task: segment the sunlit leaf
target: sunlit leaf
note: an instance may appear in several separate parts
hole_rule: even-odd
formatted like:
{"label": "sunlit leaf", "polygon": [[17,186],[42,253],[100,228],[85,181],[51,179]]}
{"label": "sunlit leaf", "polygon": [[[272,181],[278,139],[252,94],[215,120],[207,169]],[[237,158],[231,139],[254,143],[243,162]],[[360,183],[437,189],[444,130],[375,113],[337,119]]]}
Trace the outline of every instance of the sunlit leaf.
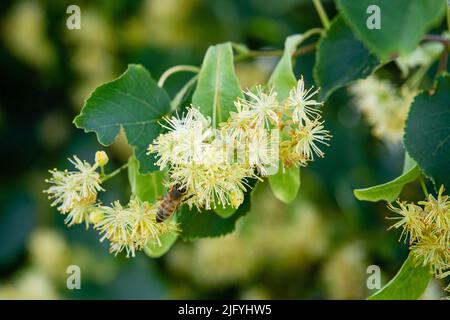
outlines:
{"label": "sunlit leaf", "polygon": [[426,289],[428,284],[432,277],[431,273],[429,272],[429,268],[415,265],[414,259],[411,254],[410,254],[394,278],[380,290],[368,298],[370,300],[412,300],[420,298]]}
{"label": "sunlit leaf", "polygon": [[278,95],[276,96],[280,101],[289,96],[289,92],[292,88],[296,86],[297,81],[295,75],[293,71],[292,56],[295,51],[297,46],[304,40],[303,36],[300,34],[295,34],[297,35],[292,35],[286,38],[284,52],[282,57],[275,68],[269,80],[269,84],[273,86]]}
{"label": "sunlit leaf", "polygon": [[[277,99],[282,100],[288,96],[291,89],[296,86],[297,82],[295,75],[293,71],[292,56],[296,49],[296,48],[304,39],[303,35],[299,34],[290,36],[286,39],[284,53],[274,70],[269,80],[269,84],[273,86],[277,93]],[[297,195],[300,185],[300,168],[295,168],[287,169],[284,173],[280,166],[280,168],[277,173],[268,177],[271,188],[275,196],[280,200],[287,203],[292,201]]]}
{"label": "sunlit leaf", "polygon": [[284,173],[282,169],[281,169],[274,175],[269,176],[268,178],[272,191],[276,198],[285,203],[289,203],[293,201],[296,197],[298,193],[301,184],[300,179],[300,171],[298,167],[293,167],[291,168],[286,168]]}
{"label": "sunlit leaf", "polygon": [[237,98],[242,96],[241,89],[234,69],[234,65],[232,48],[230,42],[209,47],[202,64],[201,70],[198,76],[197,86],[192,98],[193,105],[200,108],[201,112],[205,115],[211,117],[213,126],[225,121],[228,119],[230,111],[235,111],[234,102]]}
{"label": "sunlit leaf", "polygon": [[147,174],[143,174],[139,173],[138,169],[139,163],[135,157],[131,157],[129,161],[128,170],[128,176],[132,194],[136,196],[143,201],[153,202],[164,195],[167,189],[163,186],[164,174],[162,171],[155,171],[151,173]]}
{"label": "sunlit leaf", "polygon": [[368,188],[362,189],[358,189],[354,190],[354,194],[356,198],[360,200],[376,202],[377,201],[383,200],[391,202],[397,199],[401,192],[404,186],[409,183],[414,181],[419,178],[421,173],[419,168],[417,164],[411,159],[407,153],[405,155],[405,163],[404,167],[403,174],[393,180],[386,183]]}

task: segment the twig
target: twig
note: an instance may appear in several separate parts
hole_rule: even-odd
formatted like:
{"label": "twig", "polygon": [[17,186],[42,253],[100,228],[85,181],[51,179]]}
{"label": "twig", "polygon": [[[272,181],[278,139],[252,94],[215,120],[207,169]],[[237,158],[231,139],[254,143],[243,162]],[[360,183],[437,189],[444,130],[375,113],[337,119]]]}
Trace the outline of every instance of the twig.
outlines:
{"label": "twig", "polygon": [[440,57],[438,69],[437,71],[437,75],[439,75],[443,73],[447,70],[447,65],[449,53],[449,47],[445,47]]}
{"label": "twig", "polygon": [[438,42],[442,43],[445,46],[450,46],[450,39],[444,37],[439,35],[429,34],[425,36],[424,36],[423,40],[425,41]]}
{"label": "twig", "polygon": [[[239,54],[235,56],[234,60],[236,61],[240,61],[252,58],[261,57],[281,57],[285,51],[281,50],[249,50],[247,51]],[[296,58],[300,56],[308,53],[312,51],[316,48],[318,42],[315,42],[308,45],[306,45],[297,49],[293,54],[293,58]]]}
{"label": "twig", "polygon": [[321,21],[324,28],[327,29],[329,28],[330,22],[325,10],[324,9],[320,0],[313,0],[314,5],[317,12],[319,16]]}
{"label": "twig", "polygon": [[124,169],[128,167],[128,163],[126,163],[111,173],[106,175],[103,175],[101,179],[102,181],[102,183],[117,175],[119,173]]}
{"label": "twig", "polygon": [[163,73],[159,79],[158,84],[159,87],[162,87],[167,79],[168,78],[173,74],[179,72],[189,72],[198,73],[200,70],[200,68],[196,66],[186,65],[178,65],[168,69]]}

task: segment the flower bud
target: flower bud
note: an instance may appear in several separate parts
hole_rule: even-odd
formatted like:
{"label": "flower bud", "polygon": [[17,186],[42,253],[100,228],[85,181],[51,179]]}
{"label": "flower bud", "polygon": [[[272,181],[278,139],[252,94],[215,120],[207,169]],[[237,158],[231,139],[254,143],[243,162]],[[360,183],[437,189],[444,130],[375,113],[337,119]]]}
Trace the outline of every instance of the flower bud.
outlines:
{"label": "flower bud", "polygon": [[108,163],[109,159],[106,153],[107,152],[101,151],[97,151],[95,154],[95,161],[98,166],[102,167],[106,165]]}
{"label": "flower bud", "polygon": [[235,190],[237,191],[232,191],[230,194],[230,198],[229,198],[231,206],[234,208],[238,208],[243,202],[244,200],[244,195],[242,191],[240,190]]}
{"label": "flower bud", "polygon": [[96,209],[90,213],[89,218],[90,222],[94,224],[94,225],[97,224],[102,221],[104,217],[104,213],[99,209]]}

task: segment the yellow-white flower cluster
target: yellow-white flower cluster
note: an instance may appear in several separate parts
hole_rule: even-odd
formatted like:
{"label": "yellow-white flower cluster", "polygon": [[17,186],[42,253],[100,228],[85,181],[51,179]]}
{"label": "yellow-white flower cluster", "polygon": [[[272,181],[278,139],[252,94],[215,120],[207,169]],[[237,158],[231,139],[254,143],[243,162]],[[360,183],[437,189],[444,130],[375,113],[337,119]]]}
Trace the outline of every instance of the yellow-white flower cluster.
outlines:
{"label": "yellow-white flower cluster", "polygon": [[135,199],[130,199],[130,203],[125,207],[121,205],[119,201],[114,202],[111,207],[100,206],[94,213],[96,222],[94,227],[102,234],[101,242],[105,239],[109,240],[111,244],[110,251],[116,254],[125,249],[128,258],[130,256],[134,257],[137,250],[141,250],[146,246],[149,241],[155,241],[161,247],[159,236],[168,232],[173,232],[177,230],[176,224],[170,223],[161,224],[156,222],[157,205]]}
{"label": "yellow-white flower cluster", "polygon": [[401,238],[409,238],[410,248],[411,252],[420,264],[430,267],[431,271],[439,278],[443,278],[450,275],[450,197],[443,194],[445,188],[442,186],[438,193],[437,198],[430,194],[427,200],[419,202],[416,204],[397,201],[398,207],[389,204],[388,208],[400,216],[391,218],[399,220],[390,228],[403,228]]}
{"label": "yellow-white flower cluster", "polygon": [[357,107],[362,113],[366,120],[372,127],[373,135],[380,139],[390,142],[400,142],[403,136],[403,128],[412,101],[417,92],[404,86],[400,89],[395,88],[389,80],[382,80],[372,75],[365,79],[357,81],[354,85],[350,86],[349,90],[354,96],[354,100]]}
{"label": "yellow-white flower cluster", "polygon": [[318,148],[322,144],[326,145],[331,136],[324,127],[318,107],[323,104],[313,99],[319,90],[306,89],[302,77],[286,99],[280,101],[272,87],[266,91],[260,86],[243,92],[243,98],[239,98],[234,102],[236,111],[231,112],[227,121],[218,124],[216,129],[210,119],[206,117],[196,108],[192,106],[181,116],[165,118],[166,123],[162,125],[168,132],[160,135],[148,148],[149,154],[154,153],[161,170],[169,168],[170,186],[180,186],[187,189],[188,205],[208,209],[230,205],[236,208],[242,203],[247,186],[248,179],[274,174],[281,162],[282,168],[294,166],[306,166],[308,162],[313,161],[315,156],[323,157],[324,153]]}
{"label": "yellow-white flower cluster", "polygon": [[161,246],[159,238],[162,234],[178,230],[174,223],[160,224],[156,222],[156,204],[151,204],[132,198],[127,206],[123,206],[117,201],[110,206],[105,206],[97,199],[98,191],[104,191],[101,185],[105,175],[96,171],[100,166],[103,173],[103,167],[109,161],[105,152],[97,152],[95,156],[95,163],[92,165],[86,161],[82,161],[76,156],[69,160],[75,167],[76,171],[60,171],[56,169],[50,171],[52,177],[45,181],[52,185],[45,191],[53,201],[51,206],[56,206],[59,212],[67,215],[65,222],[68,226],[85,223],[87,229],[90,224],[102,235],[101,241],[107,239],[110,243],[110,251],[116,254],[125,250],[128,256],[134,256],[136,251],[144,248],[149,241],[154,241]]}
{"label": "yellow-white flower cluster", "polygon": [[92,165],[85,161],[81,161],[76,155],[70,161],[75,167],[76,171],[69,171],[67,170],[61,171],[54,169],[50,171],[52,177],[45,181],[52,186],[43,192],[50,194],[48,198],[53,200],[51,206],[57,206],[58,211],[67,215],[65,222],[70,226],[74,224],[79,224],[84,221],[88,227],[89,221],[89,213],[95,206],[98,191],[102,191],[100,174],[96,170],[99,164]]}

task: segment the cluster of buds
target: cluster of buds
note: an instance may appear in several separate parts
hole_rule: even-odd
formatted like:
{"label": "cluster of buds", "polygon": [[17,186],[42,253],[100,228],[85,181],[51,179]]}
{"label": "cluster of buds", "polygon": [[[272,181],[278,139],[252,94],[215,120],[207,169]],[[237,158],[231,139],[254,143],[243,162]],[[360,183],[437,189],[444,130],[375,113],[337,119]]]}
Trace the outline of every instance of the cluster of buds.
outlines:
{"label": "cluster of buds", "polygon": [[265,90],[260,86],[243,92],[244,98],[237,99],[234,103],[236,111],[230,112],[229,118],[215,127],[210,118],[206,117],[196,108],[192,106],[181,117],[175,116],[165,119],[166,123],[161,125],[168,131],[155,139],[148,149],[149,154],[154,153],[161,170],[168,169],[170,179],[169,186],[180,186],[187,191],[188,205],[203,209],[231,206],[237,208],[244,199],[243,194],[248,186],[247,181],[251,178],[259,178],[276,173],[281,162],[282,168],[294,166],[306,166],[308,162],[313,161],[315,156],[323,157],[324,153],[319,148],[320,144],[328,145],[327,141],[331,138],[328,131],[324,129],[319,107],[323,104],[313,99],[319,90],[305,89],[302,77],[286,99],[280,102],[277,98],[277,93],[273,89]]}
{"label": "cluster of buds", "polygon": [[[178,227],[174,224],[157,224],[156,219],[156,206],[136,199],[131,199],[129,204],[125,208],[117,201],[110,206],[105,206],[97,199],[98,191],[105,191],[101,186],[104,177],[103,168],[109,161],[106,152],[100,151],[95,154],[95,163],[92,165],[86,161],[82,161],[76,156],[69,160],[75,167],[76,171],[60,171],[56,169],[50,170],[51,178],[45,181],[52,185],[44,192],[49,194],[49,199],[53,200],[52,206],[56,206],[59,212],[66,215],[65,223],[69,226],[85,223],[87,229],[91,223],[94,228],[99,231],[102,236],[101,241],[107,239],[110,243],[110,251],[116,254],[125,250],[128,256],[134,256],[136,251],[144,248],[150,240],[160,245],[159,237],[167,232],[176,231]],[[101,168],[101,173],[97,172],[97,168]]]}
{"label": "cluster of buds", "polygon": [[400,216],[391,218],[399,220],[390,228],[403,228],[400,239],[409,239],[410,249],[417,262],[425,266],[429,266],[432,273],[439,278],[443,278],[450,275],[450,197],[444,194],[444,188],[442,185],[436,198],[431,193],[425,201],[421,201],[416,204],[397,201],[398,207],[389,203],[388,208]]}

